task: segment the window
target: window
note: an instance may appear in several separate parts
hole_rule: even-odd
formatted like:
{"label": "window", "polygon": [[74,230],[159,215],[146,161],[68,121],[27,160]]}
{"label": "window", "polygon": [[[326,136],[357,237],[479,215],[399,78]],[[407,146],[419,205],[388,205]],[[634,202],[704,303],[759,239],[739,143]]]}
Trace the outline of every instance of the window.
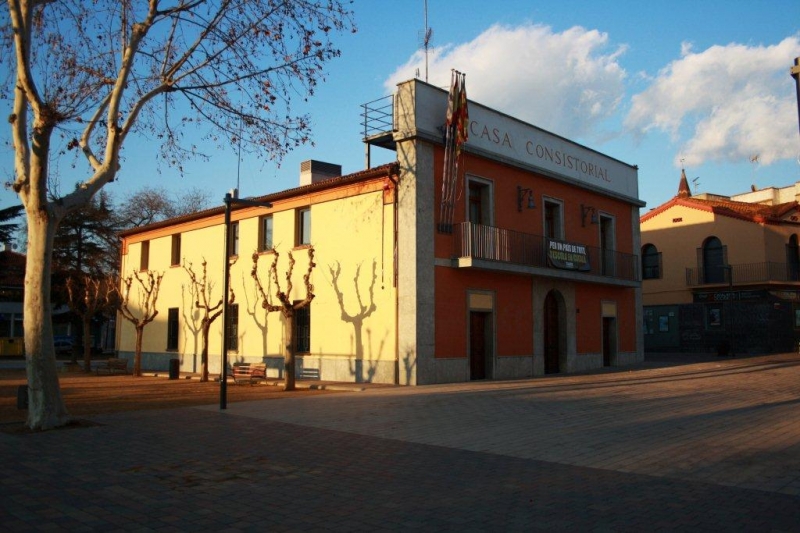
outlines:
{"label": "window", "polygon": [[176,266],[180,265],[181,259],[181,234],[176,234],[172,236],[171,259],[171,265]]}
{"label": "window", "polygon": [[641,258],[642,264],[642,279],[661,279],[661,255],[653,244],[646,244],[642,249],[642,254]]}
{"label": "window", "polygon": [[296,219],[297,228],[296,245],[298,246],[311,244],[311,215],[310,208],[305,208],[297,210],[297,221]]}
{"label": "window", "polygon": [[615,257],[616,253],[615,230],[614,219],[608,216],[599,216],[600,234],[600,247],[602,256],[601,269],[601,274],[614,276],[615,272]]}
{"label": "window", "polygon": [[310,305],[295,310],[294,315],[294,321],[295,353],[310,353],[310,323],[311,319],[310,310]]}
{"label": "window", "polygon": [[272,215],[260,217],[259,228],[259,251],[268,251],[274,249],[273,238],[273,219]]}
{"label": "window", "polygon": [[149,268],[149,259],[150,241],[144,241],[141,243],[140,262],[140,271],[147,271]]}
{"label": "window", "polygon": [[178,308],[169,308],[168,311],[167,334],[167,350],[178,350],[179,323],[179,312]]}
{"label": "window", "polygon": [[468,179],[468,221],[474,224],[492,225],[493,221],[491,205],[491,184],[486,182],[475,179]]}
{"label": "window", "polygon": [[551,239],[563,239],[563,226],[562,203],[558,201],[550,199],[545,199],[543,203],[544,205],[543,213],[544,219],[544,236]]}
{"label": "window", "polygon": [[800,280],[800,246],[798,243],[798,238],[796,234],[790,236],[788,244],[786,245],[787,265],[787,279],[790,281],[796,281]]}
{"label": "window", "polygon": [[229,244],[230,256],[239,256],[239,222],[231,222],[230,227]]}
{"label": "window", "polygon": [[239,308],[238,304],[233,304],[229,306],[226,316],[227,323],[226,328],[226,334],[228,338],[228,351],[238,351],[238,322]]}
{"label": "window", "polygon": [[702,276],[703,283],[725,283],[726,249],[718,238],[712,236],[706,240],[698,251],[701,256]]}

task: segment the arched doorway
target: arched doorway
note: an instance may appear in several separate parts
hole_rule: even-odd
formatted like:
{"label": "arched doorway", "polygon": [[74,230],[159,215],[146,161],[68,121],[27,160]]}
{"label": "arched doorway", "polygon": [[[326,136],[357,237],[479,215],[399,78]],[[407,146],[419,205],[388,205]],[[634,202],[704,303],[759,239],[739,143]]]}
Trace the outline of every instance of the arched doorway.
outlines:
{"label": "arched doorway", "polygon": [[544,334],[543,338],[544,342],[544,368],[545,374],[557,373],[560,372],[560,359],[562,350],[564,331],[564,327],[562,318],[564,305],[562,296],[556,290],[550,290],[545,298],[543,318]]}

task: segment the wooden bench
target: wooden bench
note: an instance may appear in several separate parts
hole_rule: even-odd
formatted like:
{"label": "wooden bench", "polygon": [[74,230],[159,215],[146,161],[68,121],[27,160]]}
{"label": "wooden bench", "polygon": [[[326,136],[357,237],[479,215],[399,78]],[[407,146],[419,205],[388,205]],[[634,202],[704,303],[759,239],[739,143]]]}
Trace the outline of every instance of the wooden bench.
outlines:
{"label": "wooden bench", "polygon": [[235,384],[254,384],[260,381],[266,381],[266,364],[262,363],[239,363],[232,366],[230,374],[233,379]]}
{"label": "wooden bench", "polygon": [[115,374],[119,373],[123,374],[127,374],[128,360],[123,358],[108,358],[104,364],[99,365],[96,369],[96,374]]}

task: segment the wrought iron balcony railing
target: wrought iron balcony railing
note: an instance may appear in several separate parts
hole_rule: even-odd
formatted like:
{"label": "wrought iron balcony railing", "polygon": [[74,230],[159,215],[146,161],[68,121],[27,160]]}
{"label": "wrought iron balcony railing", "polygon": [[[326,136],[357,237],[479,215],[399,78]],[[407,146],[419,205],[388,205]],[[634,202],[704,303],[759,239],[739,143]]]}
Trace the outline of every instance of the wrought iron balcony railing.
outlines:
{"label": "wrought iron balcony railing", "polygon": [[721,265],[713,267],[686,268],[686,286],[695,286],[721,284],[738,285],[758,283],[773,283],[800,282],[800,265],[795,263],[766,262],[728,265]]}
{"label": "wrought iron balcony railing", "polygon": [[[639,281],[639,256],[611,250],[604,250],[598,247],[563,243],[542,236],[489,226],[465,222],[454,225],[454,252],[456,257],[502,262],[530,267],[565,270],[572,270],[578,275],[604,276],[612,279],[628,281]],[[558,253],[557,247],[568,251]],[[570,248],[574,248],[575,252],[569,252]]]}

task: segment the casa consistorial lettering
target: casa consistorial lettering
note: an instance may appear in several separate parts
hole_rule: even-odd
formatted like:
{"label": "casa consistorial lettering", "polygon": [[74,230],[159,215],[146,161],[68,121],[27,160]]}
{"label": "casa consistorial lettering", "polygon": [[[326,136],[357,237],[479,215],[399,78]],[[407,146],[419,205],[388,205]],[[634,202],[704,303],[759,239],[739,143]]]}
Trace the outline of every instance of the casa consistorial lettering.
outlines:
{"label": "casa consistorial lettering", "polygon": [[505,146],[513,149],[510,135],[506,132],[497,127],[491,128],[486,125],[481,126],[474,120],[470,122],[470,135],[484,139],[494,144]]}
{"label": "casa consistorial lettering", "polygon": [[[490,143],[499,147],[505,147],[526,158],[533,158],[546,167],[560,167],[568,171],[577,172],[585,176],[608,183],[612,182],[607,168],[579,157],[575,154],[549,145],[542,140],[523,139],[525,143],[518,143],[511,132],[500,127],[482,123],[477,120],[471,120],[469,126],[470,138]],[[519,153],[515,146],[524,146],[524,152]]]}
{"label": "casa consistorial lettering", "polygon": [[598,165],[591,163],[569,154],[560,150],[548,147],[542,144],[538,144],[528,140],[525,145],[527,154],[570,170],[576,170],[585,175],[599,179],[611,183],[607,169]]}

